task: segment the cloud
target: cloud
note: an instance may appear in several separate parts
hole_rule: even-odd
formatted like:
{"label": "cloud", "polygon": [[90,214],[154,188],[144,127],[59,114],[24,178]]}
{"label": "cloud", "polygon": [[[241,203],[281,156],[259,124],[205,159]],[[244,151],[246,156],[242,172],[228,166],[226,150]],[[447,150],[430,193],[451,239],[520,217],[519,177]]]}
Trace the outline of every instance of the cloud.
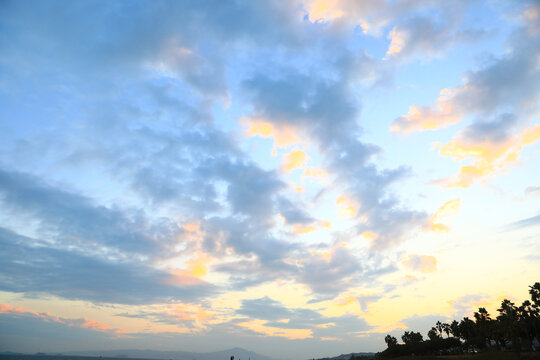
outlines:
{"label": "cloud", "polygon": [[409,169],[403,168],[380,171],[369,163],[370,158],[380,151],[377,147],[359,140],[362,130],[356,121],[358,110],[353,104],[347,82],[344,77],[351,68],[359,63],[369,64],[371,60],[360,53],[357,57],[351,59],[346,56],[337,72],[340,77],[326,81],[317,80],[313,77],[307,76],[293,68],[288,68],[276,77],[270,77],[264,74],[256,74],[250,79],[244,82],[244,87],[254,107],[252,115],[277,125],[290,124],[300,129],[319,149],[325,162],[324,167],[335,179],[333,185],[347,190],[354,202],[361,205],[357,212],[349,212],[357,218],[359,234],[369,230],[380,235],[372,244],[373,249],[379,250],[399,243],[407,230],[420,225],[426,215],[399,206],[397,201],[386,190],[389,185],[407,174]]}
{"label": "cloud", "polygon": [[9,209],[12,213],[28,219],[36,219],[40,225],[40,230],[47,237],[52,237],[58,245],[70,246],[77,246],[88,253],[97,252],[106,247],[112,255],[123,257],[131,253],[143,253],[151,255],[164,249],[166,243],[162,243],[164,247],[158,246],[160,237],[162,242],[176,232],[174,228],[161,228],[162,233],[155,233],[153,238],[148,236],[142,230],[144,220],[139,213],[126,214],[118,209],[110,209],[103,206],[96,205],[88,198],[52,187],[33,176],[16,172],[9,172],[0,168],[0,192],[2,196],[0,200],[5,209]]}
{"label": "cloud", "polygon": [[[310,136],[322,141],[326,144],[333,143],[336,139],[346,135],[349,130],[353,135],[359,131],[352,118],[355,112],[354,106],[347,95],[341,83],[327,83],[303,74],[291,67],[284,74],[277,78],[270,77],[262,73],[258,73],[243,83],[244,87],[250,97],[255,108],[254,116],[264,118],[277,126],[286,124],[300,128]],[[331,121],[337,117],[338,121]]]}
{"label": "cloud", "polygon": [[[89,34],[80,30],[69,32],[62,30],[85,22],[82,14],[95,13],[91,5],[84,3],[57,12],[54,22],[38,17],[38,10],[26,11],[12,3],[13,16],[10,25],[21,41],[16,53],[37,46],[34,53],[43,55],[29,58],[25,62],[36,75],[48,67],[40,59],[54,59],[54,65],[68,62],[78,77],[69,89],[84,89],[85,98],[73,98],[73,108],[84,110],[59,111],[63,118],[85,119],[75,125],[66,120],[70,136],[61,136],[46,146],[73,174],[103,172],[102,182],[122,188],[128,182],[137,195],[136,204],[151,202],[151,206],[172,208],[182,215],[193,217],[220,216],[249,217],[254,221],[268,223],[276,208],[274,196],[283,190],[279,175],[253,166],[233,144],[228,134],[216,129],[213,123],[212,106],[226,95],[229,84],[224,84],[222,60],[248,44],[284,45],[286,51],[310,44],[309,40],[320,34],[316,26],[307,24],[294,6],[279,7],[274,4],[219,6],[211,11],[203,5],[173,6],[159,22],[163,26],[158,30],[150,28],[161,8],[151,8],[141,13],[139,5],[129,9],[120,4],[127,18],[117,19],[117,12],[100,13],[89,26],[97,30],[82,48]],[[334,66],[338,76],[312,76],[291,66],[281,79],[267,75],[278,71],[261,72],[266,63],[250,71],[242,86],[250,96],[254,111],[248,117],[252,135],[281,137],[277,133],[296,131],[304,137],[317,138],[317,146],[325,149],[327,164],[342,169],[354,163],[356,167],[349,172],[362,172],[367,161],[380,150],[376,146],[358,141],[361,130],[356,121],[358,109],[349,89],[350,77],[378,81],[385,76],[377,61],[364,52],[353,54],[339,52]],[[42,39],[51,39],[59,53],[52,57],[46,41],[34,43],[28,33],[15,31],[28,22],[47,30],[39,33]],[[246,14],[246,20],[234,24],[223,21],[230,14]],[[27,155],[16,167],[39,151],[38,146],[21,146]],[[65,78],[57,74],[44,84],[66,84]],[[93,35],[107,31],[116,35],[106,42]],[[415,216],[402,208],[400,213],[403,224]],[[304,176],[319,176],[322,169],[309,167]],[[335,37],[332,33],[321,37],[323,44],[334,42]],[[316,59],[326,58],[327,50],[322,46]],[[13,60],[8,64],[16,69],[22,62]],[[392,236],[397,241],[402,231],[395,231]],[[123,32],[114,31],[116,25],[122,25]],[[48,166],[57,167],[59,162],[55,159]],[[103,95],[104,89],[119,89]],[[387,237],[381,235],[379,243],[383,244]],[[348,173],[340,175],[341,179],[350,178]],[[201,45],[201,39],[214,50]],[[96,61],[88,61],[88,52]],[[298,35],[291,38],[287,31]],[[234,177],[242,173],[249,177]],[[194,32],[201,26],[205,31]]]}
{"label": "cloud", "polygon": [[302,169],[306,168],[306,163],[309,157],[304,151],[297,149],[293,149],[290,153],[283,155],[283,164],[282,166],[285,171],[289,172],[298,169]]}
{"label": "cloud", "polygon": [[530,186],[525,189],[525,195],[528,196],[540,196],[540,186]]}
{"label": "cloud", "polygon": [[236,313],[247,316],[251,319],[258,319],[247,322],[243,322],[241,326],[245,326],[257,332],[273,336],[285,336],[292,339],[300,338],[323,337],[342,338],[350,336],[362,331],[366,331],[372,328],[365,320],[352,315],[345,315],[337,317],[326,317],[315,311],[302,308],[286,308],[280,303],[267,297],[250,300],[244,300],[241,307]]}
{"label": "cloud", "polygon": [[356,282],[355,277],[363,269],[359,259],[348,249],[341,245],[337,245],[327,252],[319,252],[315,251],[309,256],[299,261],[301,266],[298,270],[298,280],[302,283],[308,285],[313,292],[317,294],[333,294],[338,293],[347,288]]}
{"label": "cloud", "polygon": [[435,213],[431,217],[429,224],[425,229],[436,232],[449,232],[451,228],[439,222],[441,219],[458,213],[461,203],[460,197],[455,199],[449,200],[439,207]]}
{"label": "cloud", "polygon": [[341,217],[352,217],[356,215],[358,208],[351,200],[346,197],[342,195],[340,195],[336,200],[336,205],[338,208],[338,215]]}
{"label": "cloud", "polygon": [[427,337],[427,333],[436,323],[438,321],[445,322],[450,320],[447,317],[439,314],[432,314],[421,316],[414,314],[413,316],[405,319],[399,321],[405,325],[406,325],[407,329],[411,329],[412,331],[419,332],[426,338]]}
{"label": "cloud", "polygon": [[46,312],[40,313],[26,309],[22,307],[14,307],[8,304],[0,304],[0,314],[5,314],[14,315],[18,317],[29,317],[39,319],[48,322],[53,322],[70,326],[89,329],[93,331],[111,333],[124,333],[127,331],[120,329],[115,329],[104,323],[92,319],[84,318],[66,318],[53,316]]}
{"label": "cloud", "polygon": [[409,255],[407,259],[402,262],[407,268],[424,273],[428,273],[436,271],[437,261],[434,256],[423,255],[419,255],[413,254],[415,255]]}
{"label": "cloud", "polygon": [[458,123],[461,119],[462,111],[454,109],[456,105],[450,100],[455,96],[454,91],[447,89],[442,89],[440,95],[434,108],[423,106],[418,106],[414,105],[410,107],[407,115],[401,116],[394,120],[390,128],[391,131],[407,134],[416,131],[437,129]]}
{"label": "cloud", "polygon": [[291,339],[301,339],[310,338],[314,335],[310,327],[314,318],[319,319],[322,317],[315,312],[303,309],[287,309],[282,304],[267,297],[263,298],[250,300],[243,300],[241,308],[236,312],[240,315],[247,316],[249,320],[236,322],[237,326],[245,327],[257,333],[269,336],[276,336],[285,337]]}
{"label": "cloud", "polygon": [[527,31],[532,36],[536,36],[540,35],[540,26],[538,25],[538,21],[540,18],[540,5],[533,1],[526,3],[528,5],[521,14],[521,19],[525,22]]}
{"label": "cloud", "polygon": [[280,303],[268,297],[263,298],[250,300],[243,300],[241,308],[237,312],[238,314],[246,316],[252,318],[267,320],[276,320],[287,319],[291,316],[291,312]]}
{"label": "cloud", "polygon": [[142,261],[126,260],[117,261],[98,258],[80,251],[59,249],[49,246],[41,241],[18,235],[6,229],[0,229],[0,246],[2,250],[2,265],[0,269],[3,276],[0,285],[3,291],[32,294],[52,294],[66,299],[85,300],[100,303],[141,304],[179,299],[198,299],[209,295],[216,290],[214,286],[200,281],[189,285],[176,283],[172,274],[153,268]]}
{"label": "cloud", "polygon": [[470,29],[464,30],[460,30],[461,21],[467,5],[462,2],[456,2],[456,4],[439,8],[439,12],[435,12],[435,17],[433,14],[425,15],[415,15],[408,17],[403,21],[398,22],[392,29],[387,36],[390,41],[385,59],[397,59],[401,60],[410,58],[416,55],[424,57],[440,57],[450,47],[455,43],[465,40],[472,40],[483,35],[483,31]]}
{"label": "cloud", "polygon": [[[85,344],[92,348],[99,348],[113,339],[117,341],[120,334],[112,334],[105,331],[96,331],[92,329],[61,322],[47,320],[43,318],[30,315],[18,314],[5,314],[0,314],[0,333],[3,340],[3,344],[9,344],[9,348],[3,347],[6,351],[27,352],[53,352],[75,350],[80,346],[80,338],[85,339]],[[80,325],[85,320],[79,320]]]}
{"label": "cloud", "polygon": [[514,116],[504,115],[495,121],[474,123],[461,131],[449,142],[441,147],[439,151],[439,155],[451,157],[459,161],[472,158],[472,163],[461,167],[458,174],[453,177],[438,181],[446,187],[468,187],[479,181],[484,181],[492,175],[503,172],[511,165],[516,163],[523,148],[540,140],[540,125],[537,124],[531,127],[516,131]]}
{"label": "cloud", "polygon": [[351,294],[337,299],[336,302],[337,306],[344,307],[354,304],[358,304],[363,312],[367,312],[370,304],[375,302],[383,296],[372,294],[365,294],[355,295]]}
{"label": "cloud", "polygon": [[[13,61],[24,54],[23,50],[33,46],[36,51],[35,56],[18,65],[29,67],[40,61],[51,64],[61,60],[73,67],[84,67],[89,70],[120,68],[124,65],[134,66],[141,60],[154,60],[156,55],[187,78],[192,85],[202,86],[211,92],[222,79],[210,70],[220,63],[211,54],[217,55],[226,47],[238,42],[280,43],[293,46],[305,35],[300,25],[301,18],[292,6],[279,6],[271,2],[256,4],[211,4],[167,3],[166,12],[161,4],[135,4],[128,6],[120,2],[110,2],[105,8],[97,7],[92,0],[66,6],[57,0],[46,5],[41,4],[29,9],[14,3],[7,4],[6,11],[10,13],[9,21],[5,21],[8,29],[17,35],[17,46],[10,46],[9,51]],[[197,48],[202,44],[201,38],[215,45],[212,52]],[[56,50],[57,57],[53,59],[40,59],[40,55]],[[210,68],[197,56],[212,60]],[[162,25],[158,28],[153,26],[157,20]],[[228,19],[233,17],[237,20],[231,23]],[[47,17],[41,17],[45,13],[52,15]],[[195,64],[193,57],[200,59]],[[34,24],[31,28],[26,24]]]}
{"label": "cloud", "polygon": [[248,127],[245,131],[246,135],[253,137],[254,136],[259,136],[265,138],[272,138],[274,143],[274,147],[286,148],[292,145],[302,143],[303,141],[301,137],[295,129],[287,125],[277,126],[269,122],[263,120],[253,119],[245,119],[240,121],[246,123]]}
{"label": "cloud", "polygon": [[201,175],[212,176],[219,176],[219,178],[228,182],[227,193],[227,198],[234,212],[244,214],[260,221],[266,219],[275,214],[273,202],[273,195],[285,188],[285,184],[281,181],[275,171],[264,171],[253,163],[233,162],[225,159],[221,159],[203,165],[200,169]]}
{"label": "cloud", "polygon": [[176,303],[172,304],[156,304],[132,311],[128,312],[115,314],[115,316],[129,318],[143,319],[148,321],[144,328],[146,333],[158,333],[164,330],[162,326],[154,326],[157,324],[166,325],[166,331],[182,334],[194,334],[204,332],[209,330],[211,325],[221,320],[216,314],[205,309],[201,304],[185,303]]}
{"label": "cloud", "polygon": [[163,72],[170,77],[177,77],[189,85],[199,93],[204,96],[227,97],[227,89],[225,83],[224,64],[210,58],[208,60],[196,53],[192,50],[177,43],[173,40],[168,43],[163,44],[163,49],[157,54],[156,58],[149,61],[150,66],[154,71]]}
{"label": "cloud", "polygon": [[294,224],[304,225],[308,225],[316,221],[315,219],[304,210],[302,206],[297,206],[298,202],[294,203],[287,199],[282,197],[278,202],[279,213],[282,215],[287,224],[295,225]]}
{"label": "cloud", "polygon": [[537,65],[540,46],[540,37],[536,34],[531,34],[520,27],[509,36],[509,51],[504,55],[489,62],[484,66],[477,70],[466,72],[463,84],[447,89],[443,89],[440,96],[433,107],[412,105],[407,115],[396,118],[391,127],[392,132],[409,133],[414,131],[440,129],[457,123],[470,116],[479,116],[483,118],[498,115],[502,112],[508,112],[508,109],[522,117],[527,118],[538,111],[538,104],[540,89],[540,70]]}
{"label": "cloud", "polygon": [[487,302],[491,300],[489,296],[484,295],[480,294],[467,294],[449,302],[453,310],[453,316],[458,318],[466,316],[469,316],[480,307],[485,307]]}
{"label": "cloud", "polygon": [[309,0],[304,2],[309,19],[312,22],[332,23],[337,27],[340,25],[345,25],[353,27],[360,26],[364,34],[368,34],[374,36],[379,36],[383,29],[389,24],[417,13],[431,13],[433,17],[443,18],[448,25],[453,24],[445,18],[451,18],[458,17],[466,8],[466,2],[462,1],[457,1],[440,6],[433,6],[433,2],[427,1],[405,2],[396,3],[389,1],[374,1],[372,0],[359,2],[352,0]]}
{"label": "cloud", "polygon": [[[203,248],[211,254],[217,255],[224,254],[227,247],[231,247],[237,256],[247,256],[256,255],[258,260],[263,264],[284,266],[283,259],[286,258],[289,252],[297,248],[297,244],[276,238],[269,233],[267,228],[251,221],[241,221],[229,218],[223,218],[215,217],[208,219],[205,223],[203,233]],[[246,277],[250,274],[246,272]]]}
{"label": "cloud", "polygon": [[505,229],[508,231],[516,230],[540,225],[540,215],[535,216],[531,217],[525,219],[514,222],[505,226]]}

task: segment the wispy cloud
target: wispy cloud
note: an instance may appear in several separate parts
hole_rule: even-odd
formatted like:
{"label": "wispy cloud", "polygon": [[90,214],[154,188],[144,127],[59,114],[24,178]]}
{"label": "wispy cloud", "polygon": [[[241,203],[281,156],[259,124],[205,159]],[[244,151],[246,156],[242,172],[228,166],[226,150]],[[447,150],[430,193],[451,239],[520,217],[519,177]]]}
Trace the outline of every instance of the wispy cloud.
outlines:
{"label": "wispy cloud", "polygon": [[503,228],[507,231],[509,231],[516,230],[533,226],[537,226],[540,225],[540,215],[535,216],[531,217],[525,219],[514,222],[507,225]]}
{"label": "wispy cloud", "polygon": [[113,328],[106,324],[92,319],[84,318],[67,318],[54,316],[47,312],[43,312],[39,313],[22,307],[15,307],[8,304],[0,304],[0,314],[9,314],[19,316],[34,317],[49,322],[55,322],[61,324],[93,330],[94,331],[112,333],[126,333],[126,330]]}

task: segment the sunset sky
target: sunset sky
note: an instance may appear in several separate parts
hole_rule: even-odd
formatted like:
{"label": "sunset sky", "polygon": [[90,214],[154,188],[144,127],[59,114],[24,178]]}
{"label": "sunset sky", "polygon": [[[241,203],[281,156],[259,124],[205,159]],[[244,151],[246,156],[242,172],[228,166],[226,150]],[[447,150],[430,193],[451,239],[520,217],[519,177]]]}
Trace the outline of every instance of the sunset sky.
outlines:
{"label": "sunset sky", "polygon": [[540,273],[540,3],[536,1],[333,0],[233,1],[8,1],[0,1],[0,351],[55,352],[75,350],[146,349],[209,352],[238,346],[276,358],[301,360],[353,352],[384,350],[386,333],[399,338],[405,329],[425,332],[438,321],[463,318],[482,306],[494,314],[503,297],[522,303]]}

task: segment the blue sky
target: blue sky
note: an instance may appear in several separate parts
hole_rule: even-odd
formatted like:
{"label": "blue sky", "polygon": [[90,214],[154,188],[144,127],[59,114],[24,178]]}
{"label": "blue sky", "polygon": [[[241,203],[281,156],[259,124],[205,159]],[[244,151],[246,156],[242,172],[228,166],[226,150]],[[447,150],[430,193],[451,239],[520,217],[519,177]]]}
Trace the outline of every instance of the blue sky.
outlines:
{"label": "blue sky", "polygon": [[425,332],[436,322],[466,316],[482,305],[493,313],[503,298],[524,299],[540,268],[538,243],[540,182],[540,5],[534,1],[390,1],[314,0],[274,1],[46,1],[4,1],[0,6],[0,272],[0,350],[26,352],[134,348],[197,351],[211,351],[238,346],[279,358],[310,358],[384,349],[384,336],[412,329]]}

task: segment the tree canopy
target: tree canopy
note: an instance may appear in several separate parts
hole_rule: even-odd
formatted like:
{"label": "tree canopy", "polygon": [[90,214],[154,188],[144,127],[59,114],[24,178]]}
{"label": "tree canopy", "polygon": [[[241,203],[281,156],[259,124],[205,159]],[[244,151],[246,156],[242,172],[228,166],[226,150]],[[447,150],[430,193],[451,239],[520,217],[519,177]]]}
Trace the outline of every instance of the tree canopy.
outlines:
{"label": "tree canopy", "polygon": [[518,353],[522,351],[537,351],[540,347],[540,281],[529,287],[530,300],[526,300],[519,306],[507,299],[503,300],[495,318],[492,317],[484,307],[480,307],[473,315],[474,320],[465,316],[461,321],[453,320],[450,324],[439,321],[427,332],[428,339],[424,340],[420,332],[405,331],[401,338],[403,343],[399,344],[396,338],[390,335],[386,335],[385,340],[388,348],[380,354],[384,357],[391,357],[414,354],[418,355],[429,354],[444,354],[483,351],[489,349],[512,350]]}

